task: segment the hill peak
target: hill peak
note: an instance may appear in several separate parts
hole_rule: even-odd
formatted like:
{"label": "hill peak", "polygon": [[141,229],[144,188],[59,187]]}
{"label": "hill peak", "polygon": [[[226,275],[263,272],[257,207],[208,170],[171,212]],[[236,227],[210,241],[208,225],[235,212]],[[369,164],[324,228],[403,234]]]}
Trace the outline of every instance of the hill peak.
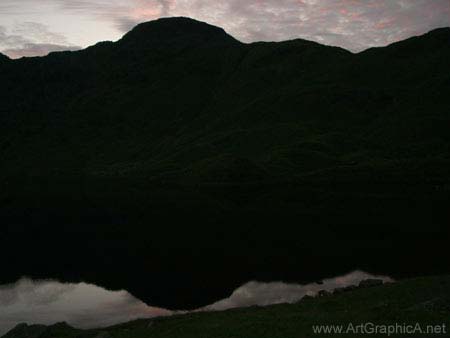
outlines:
{"label": "hill peak", "polygon": [[170,18],[163,18],[139,24],[135,27],[122,38],[121,43],[135,45],[151,47],[174,45],[200,45],[207,44],[212,45],[235,44],[239,42],[231,36],[226,33],[222,28],[218,27],[186,17],[172,17]]}

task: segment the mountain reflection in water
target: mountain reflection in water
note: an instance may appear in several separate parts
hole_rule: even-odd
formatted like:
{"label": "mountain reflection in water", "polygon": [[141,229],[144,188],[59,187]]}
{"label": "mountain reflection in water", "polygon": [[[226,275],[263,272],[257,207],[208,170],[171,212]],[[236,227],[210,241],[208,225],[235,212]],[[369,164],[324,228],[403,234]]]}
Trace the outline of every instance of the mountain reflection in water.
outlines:
{"label": "mountain reflection in water", "polygon": [[[141,318],[147,318],[171,315],[177,313],[186,313],[182,311],[172,311],[148,306],[125,291],[109,291],[97,286],[84,283],[62,283],[55,281],[39,281],[23,278],[16,283],[8,285],[0,286],[0,336],[20,323],[50,325],[59,322],[65,322],[74,327],[84,329],[105,327]],[[303,285],[278,282],[268,283],[250,282],[236,289],[229,298],[217,302],[196,311],[213,311],[258,305],[262,306],[283,303],[295,303],[306,295],[313,296],[322,290],[331,291],[335,289],[357,284],[363,280],[375,278],[388,282],[393,281],[387,276],[376,276],[360,271],[355,271],[346,275],[324,280],[320,283],[314,283]]]}

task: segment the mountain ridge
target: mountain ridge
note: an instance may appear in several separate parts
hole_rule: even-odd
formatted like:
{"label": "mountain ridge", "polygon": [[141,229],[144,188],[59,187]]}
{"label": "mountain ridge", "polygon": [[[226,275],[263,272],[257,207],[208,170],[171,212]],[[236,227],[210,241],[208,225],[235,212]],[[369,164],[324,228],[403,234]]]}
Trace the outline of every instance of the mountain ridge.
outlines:
{"label": "mountain ridge", "polygon": [[9,61],[10,59],[8,56],[1,53],[0,54],[0,62],[3,61]]}
{"label": "mountain ridge", "polygon": [[[356,55],[376,50],[381,50],[385,48],[392,48],[403,45],[410,42],[432,37],[438,37],[446,39],[450,38],[450,27],[444,27],[433,29],[426,33],[410,37],[384,46],[376,47],[370,47],[362,51],[355,53],[341,47],[326,45],[310,40],[299,38],[274,42],[268,41],[259,41],[248,43],[243,43],[227,33],[223,28],[187,17],[169,17],[141,23],[137,25],[127,33],[122,36],[117,42],[106,41],[102,41],[78,51],[64,51],[52,52],[49,54],[70,53],[77,53],[113,42],[114,46],[120,45],[126,48],[141,48],[143,44],[147,48],[155,48],[163,44],[181,42],[185,45],[188,40],[191,44],[229,45],[236,44],[248,45],[264,43],[274,44],[293,43],[298,43],[338,48]],[[10,59],[9,57],[0,53],[0,59]]]}
{"label": "mountain ridge", "polygon": [[[426,47],[429,49],[428,52],[431,52],[431,48],[432,49],[449,47],[450,35],[450,27],[443,27],[441,28],[437,28],[423,34],[414,36],[380,47],[372,47],[358,53],[356,54],[361,54],[368,53],[380,50],[389,50],[402,48],[407,49],[421,47],[425,48]],[[423,45],[426,42],[426,46]]]}
{"label": "mountain ridge", "polygon": [[[125,289],[151,305],[169,308],[195,308],[225,298],[237,287],[251,280],[311,281],[357,268],[395,277],[449,271],[447,258],[450,190],[450,139],[447,127],[450,123],[450,49],[429,50],[423,46],[435,45],[435,33],[413,41],[412,48],[394,47],[355,55],[342,49],[301,41],[244,44],[226,40],[226,44],[205,43],[194,28],[195,43],[176,39],[153,49],[154,43],[129,49],[126,44],[105,42],[79,52],[53,53],[46,57],[19,59],[0,68],[0,223],[0,255],[7,263],[0,278],[0,285],[13,282],[24,274],[37,278],[56,278],[65,281],[81,280],[114,289]],[[210,41],[224,32],[200,25]]]}

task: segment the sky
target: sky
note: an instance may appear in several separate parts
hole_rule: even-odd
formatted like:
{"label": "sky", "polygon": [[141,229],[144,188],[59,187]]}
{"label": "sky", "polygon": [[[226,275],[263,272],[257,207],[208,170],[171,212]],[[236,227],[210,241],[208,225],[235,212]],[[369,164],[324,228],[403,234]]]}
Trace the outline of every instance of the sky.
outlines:
{"label": "sky", "polygon": [[266,41],[278,41],[296,38],[306,39],[329,45],[339,46],[355,52],[375,46],[381,46],[413,36],[423,34],[435,28],[450,26],[450,0],[238,0],[36,0],[0,0],[0,52],[14,58],[25,56],[44,55],[51,51],[80,49],[104,40],[115,41],[137,24],[162,17],[185,16],[219,26],[242,42]]}

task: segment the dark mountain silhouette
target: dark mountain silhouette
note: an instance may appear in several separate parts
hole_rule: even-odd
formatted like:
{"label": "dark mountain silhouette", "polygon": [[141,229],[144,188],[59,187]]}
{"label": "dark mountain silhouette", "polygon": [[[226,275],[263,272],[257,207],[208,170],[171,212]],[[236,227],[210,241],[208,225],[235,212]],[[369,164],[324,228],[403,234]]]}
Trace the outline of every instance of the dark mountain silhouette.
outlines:
{"label": "dark mountain silhouette", "polygon": [[254,279],[267,280],[306,281],[359,268],[401,276],[441,272],[448,269],[446,247],[449,243],[450,141],[448,130],[450,119],[450,58],[449,29],[441,29],[382,48],[374,48],[358,54],[304,40],[243,44],[226,34],[222,29],[185,18],[172,18],[139,25],[117,42],[103,42],[81,51],[52,53],[45,57],[16,59],[2,64],[0,88],[0,253],[6,264],[0,283],[11,282],[21,275],[90,281],[111,288],[125,288],[149,304],[175,308],[193,308],[224,297],[240,284]]}
{"label": "dark mountain silhouette", "polygon": [[0,53],[0,62],[5,62],[9,60],[9,58],[5,55]]}
{"label": "dark mountain silhouette", "polygon": [[222,46],[239,44],[239,42],[228,34],[221,28],[187,18],[180,17],[178,18],[164,18],[154,21],[143,23],[138,25],[131,31],[125,35],[119,43],[121,48],[133,47],[139,50],[146,50],[166,48],[194,47],[206,46],[209,48],[212,46]]}

